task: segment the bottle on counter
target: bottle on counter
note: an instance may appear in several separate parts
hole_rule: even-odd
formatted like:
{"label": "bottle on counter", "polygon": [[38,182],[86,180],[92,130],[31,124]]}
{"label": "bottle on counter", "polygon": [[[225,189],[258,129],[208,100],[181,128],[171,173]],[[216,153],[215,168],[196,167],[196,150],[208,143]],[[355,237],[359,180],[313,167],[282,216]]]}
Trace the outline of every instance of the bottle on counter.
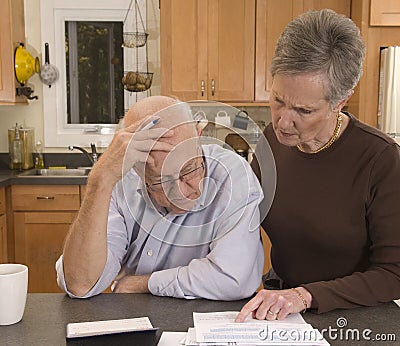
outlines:
{"label": "bottle on counter", "polygon": [[44,163],[43,154],[43,148],[42,143],[41,141],[37,141],[35,145],[37,155],[35,159],[35,168],[38,169],[42,169],[45,167]]}
{"label": "bottle on counter", "polygon": [[10,158],[12,165],[13,169],[18,170],[22,170],[22,149],[23,145],[22,140],[21,140],[19,131],[18,124],[15,125],[14,134],[14,139],[12,140],[10,154]]}

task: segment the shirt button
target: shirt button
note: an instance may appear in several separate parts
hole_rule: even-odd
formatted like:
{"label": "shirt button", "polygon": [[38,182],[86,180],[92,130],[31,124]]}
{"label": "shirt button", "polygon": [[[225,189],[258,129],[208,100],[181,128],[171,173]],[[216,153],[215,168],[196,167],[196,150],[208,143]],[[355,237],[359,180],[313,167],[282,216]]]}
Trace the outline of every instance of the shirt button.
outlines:
{"label": "shirt button", "polygon": [[148,250],[147,253],[148,256],[152,256],[153,252],[152,250]]}

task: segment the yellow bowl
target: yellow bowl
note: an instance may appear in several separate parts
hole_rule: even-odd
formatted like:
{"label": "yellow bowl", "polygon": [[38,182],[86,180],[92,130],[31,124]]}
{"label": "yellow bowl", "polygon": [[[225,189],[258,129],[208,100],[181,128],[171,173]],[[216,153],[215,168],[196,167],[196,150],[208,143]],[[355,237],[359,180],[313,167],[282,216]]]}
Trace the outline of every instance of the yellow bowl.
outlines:
{"label": "yellow bowl", "polygon": [[18,82],[23,86],[29,78],[35,73],[40,73],[40,63],[38,57],[34,58],[25,48],[23,43],[19,43],[21,44],[15,49],[14,59],[15,67],[15,75]]}

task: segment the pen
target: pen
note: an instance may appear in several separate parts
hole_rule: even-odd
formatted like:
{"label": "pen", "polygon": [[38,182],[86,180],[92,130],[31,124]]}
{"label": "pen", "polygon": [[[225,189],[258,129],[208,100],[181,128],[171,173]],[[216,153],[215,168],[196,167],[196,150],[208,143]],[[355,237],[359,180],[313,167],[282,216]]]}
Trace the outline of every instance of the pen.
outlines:
{"label": "pen", "polygon": [[151,128],[156,124],[158,123],[159,119],[160,118],[156,119],[152,120],[152,121],[141,128],[140,131],[147,130]]}

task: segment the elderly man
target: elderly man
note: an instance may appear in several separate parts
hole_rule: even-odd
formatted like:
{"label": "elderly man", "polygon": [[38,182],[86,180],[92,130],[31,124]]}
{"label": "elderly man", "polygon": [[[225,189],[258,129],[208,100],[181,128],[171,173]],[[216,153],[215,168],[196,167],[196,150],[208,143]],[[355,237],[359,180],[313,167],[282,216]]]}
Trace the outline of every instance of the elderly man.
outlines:
{"label": "elderly man", "polygon": [[66,239],[63,253],[56,265],[59,286],[72,297],[86,298],[101,293],[112,283],[112,292],[149,293],[184,298],[205,298],[219,300],[233,300],[247,297],[254,293],[260,282],[263,264],[263,252],[259,232],[259,215],[258,206],[263,196],[258,182],[247,162],[234,153],[217,145],[200,145],[199,129],[187,104],[164,96],[154,96],[139,101],[128,111],[123,120],[121,130],[117,131],[110,145],[93,168],[88,180],[85,199]]}

